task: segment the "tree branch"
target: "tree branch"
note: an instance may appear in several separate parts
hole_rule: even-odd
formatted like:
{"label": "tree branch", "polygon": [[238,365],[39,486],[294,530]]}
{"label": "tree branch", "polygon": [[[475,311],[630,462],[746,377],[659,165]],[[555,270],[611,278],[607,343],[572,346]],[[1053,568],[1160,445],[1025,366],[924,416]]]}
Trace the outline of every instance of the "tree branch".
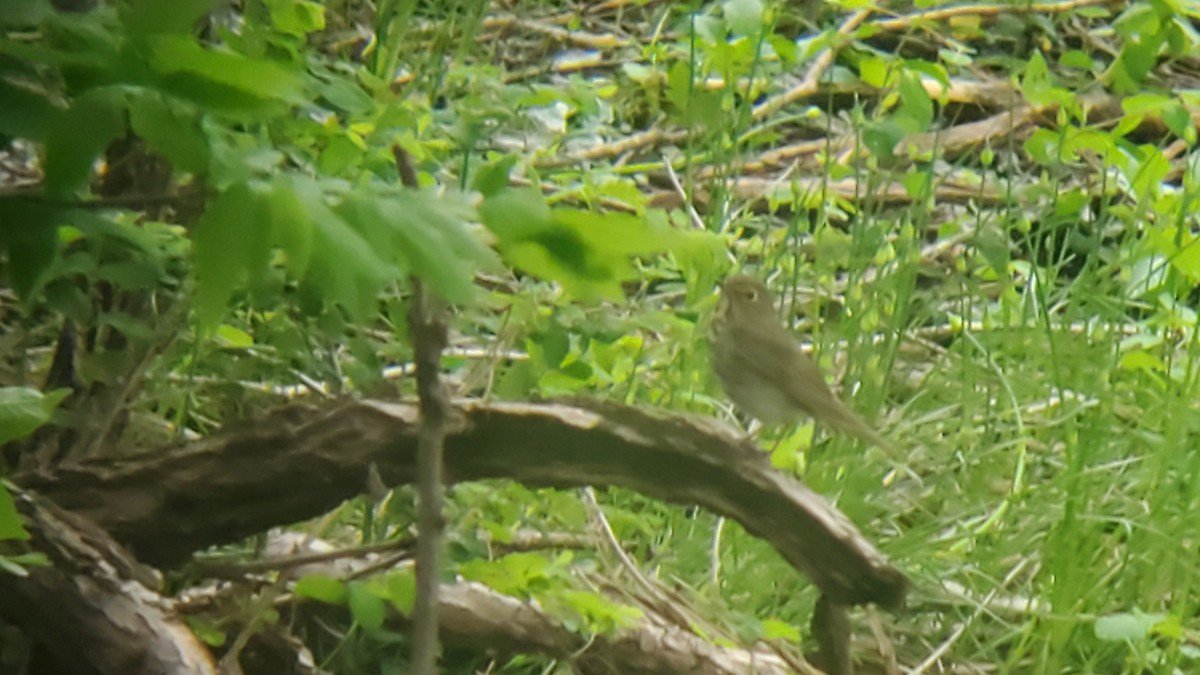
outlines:
{"label": "tree branch", "polygon": [[[908,581],[838,512],[801,483],[772,469],[765,454],[728,428],[712,420],[611,404],[588,404],[587,408],[562,404],[487,403],[461,402],[466,424],[449,432],[445,460],[448,482],[504,477],[537,486],[620,485],[666,501],[698,505],[739,522],[751,533],[768,541],[797,569],[806,573],[833,604],[852,605],[873,602],[894,610],[902,605]],[[184,561],[194,551],[322,514],[363,490],[368,468],[373,462],[388,485],[414,481],[418,407],[405,403],[341,400],[318,405],[290,405],[251,423],[233,426],[222,434],[177,448],[122,459],[119,464],[96,462],[61,467],[53,474],[22,474],[13,481],[94,520],[148,563],[168,566]]]}
{"label": "tree branch", "polygon": [[[442,352],[448,344],[446,309],[442,301],[426,288],[419,278],[412,276],[413,293],[407,319],[413,347],[420,412],[417,455],[418,477],[418,531],[412,662],[412,671],[418,675],[435,675],[438,661],[438,564],[440,542],[445,525],[443,511],[443,457],[447,426],[454,413],[440,377]],[[402,184],[413,191],[419,188],[417,176],[407,152],[399,145],[394,145],[393,153]]]}

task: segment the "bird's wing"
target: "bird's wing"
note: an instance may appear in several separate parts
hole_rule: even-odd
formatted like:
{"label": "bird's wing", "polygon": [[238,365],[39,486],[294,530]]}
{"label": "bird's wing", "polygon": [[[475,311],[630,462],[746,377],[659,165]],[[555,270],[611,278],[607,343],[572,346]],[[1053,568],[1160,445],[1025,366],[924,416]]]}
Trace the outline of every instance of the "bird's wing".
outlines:
{"label": "bird's wing", "polygon": [[[771,331],[739,330],[740,326],[735,326],[735,338],[744,349],[738,356],[741,367],[768,382],[787,394],[799,408],[819,422],[871,444],[887,449],[893,447],[858,415],[844,404],[831,390],[814,361],[804,353],[785,330]],[[749,358],[754,353],[781,354],[781,362],[766,364],[763,359]]]}

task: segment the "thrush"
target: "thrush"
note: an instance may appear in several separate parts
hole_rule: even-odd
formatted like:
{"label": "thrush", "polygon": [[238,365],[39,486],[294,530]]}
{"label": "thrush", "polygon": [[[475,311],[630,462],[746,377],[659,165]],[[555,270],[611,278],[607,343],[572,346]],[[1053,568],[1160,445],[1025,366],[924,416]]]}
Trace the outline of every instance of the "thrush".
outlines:
{"label": "thrush", "polygon": [[739,275],[727,278],[722,287],[721,297],[710,327],[711,364],[729,398],[742,410],[765,424],[791,424],[805,416],[836,430],[885,449],[893,447],[833,393],[814,362],[803,352],[777,318],[771,294],[763,283],[749,276]]}

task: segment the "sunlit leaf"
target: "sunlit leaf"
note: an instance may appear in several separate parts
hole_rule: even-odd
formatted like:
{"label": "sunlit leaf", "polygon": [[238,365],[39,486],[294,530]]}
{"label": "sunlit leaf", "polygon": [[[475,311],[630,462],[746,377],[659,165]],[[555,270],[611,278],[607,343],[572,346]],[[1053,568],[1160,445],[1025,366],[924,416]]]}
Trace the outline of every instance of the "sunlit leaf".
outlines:
{"label": "sunlit leaf", "polygon": [[299,102],[300,76],[293,70],[273,61],[252,58],[230,51],[202,46],[189,36],[162,36],[151,38],[151,68],[163,77],[163,86],[178,95],[190,99],[207,108],[241,113],[264,111],[277,104]]}
{"label": "sunlit leaf", "polygon": [[761,0],[726,0],[722,5],[724,16],[734,34],[750,36],[757,35],[762,29],[764,21],[764,6]]}
{"label": "sunlit leaf", "polygon": [[13,497],[4,483],[0,481],[0,542],[7,540],[28,540],[30,535],[23,525],[20,515],[16,509]]}
{"label": "sunlit leaf", "polygon": [[546,588],[548,561],[542,556],[531,553],[514,553],[495,561],[479,560],[471,560],[460,565],[459,572],[464,578],[482,583],[500,593],[521,597],[528,597],[531,593]]}
{"label": "sunlit leaf", "polygon": [[374,630],[381,628],[386,617],[386,606],[384,600],[372,589],[368,583],[360,582],[352,582],[346,585],[346,603],[354,620],[366,628]]}
{"label": "sunlit leaf", "polygon": [[602,634],[610,634],[618,629],[634,626],[645,614],[640,608],[615,602],[598,593],[587,591],[566,590],[555,594],[556,598],[563,600],[566,605],[583,618],[589,631]]}
{"label": "sunlit leaf", "polygon": [[323,30],[325,26],[325,9],[321,4],[305,0],[265,0],[265,4],[276,27],[281,31],[298,37],[302,37],[311,32]]}
{"label": "sunlit leaf", "polygon": [[401,613],[411,614],[415,600],[415,575],[410,571],[397,571],[387,575],[384,581],[384,586],[386,597]]}
{"label": "sunlit leaf", "polygon": [[331,604],[342,604],[346,602],[347,592],[346,584],[339,580],[323,575],[309,575],[298,580],[294,586],[293,591],[297,597],[308,598]]}
{"label": "sunlit leaf", "polygon": [[49,421],[54,410],[70,391],[59,390],[46,394],[32,388],[20,387],[1,387],[0,392],[0,445],[19,439],[24,438]]}

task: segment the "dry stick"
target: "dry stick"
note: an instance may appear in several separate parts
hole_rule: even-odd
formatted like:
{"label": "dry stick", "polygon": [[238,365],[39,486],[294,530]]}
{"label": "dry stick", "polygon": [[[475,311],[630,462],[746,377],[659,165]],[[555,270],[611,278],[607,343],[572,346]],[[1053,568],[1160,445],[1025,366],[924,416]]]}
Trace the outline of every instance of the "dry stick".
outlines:
{"label": "dry stick", "polygon": [[1013,13],[1027,14],[1032,13],[1058,13],[1098,4],[1109,4],[1111,0],[1069,0],[1062,2],[1001,5],[997,4],[967,5],[927,11],[890,19],[877,20],[871,25],[885,31],[905,30],[920,22],[932,22],[966,15],[996,16]]}
{"label": "dry stick", "polygon": [[[620,141],[595,147],[568,157],[547,158],[537,162],[538,166],[551,168],[615,156],[658,143],[677,143],[687,139],[693,132],[686,130],[676,130],[666,131],[656,128],[630,136]],[[836,51],[832,46],[819,53],[800,85],[780,96],[765,102],[753,110],[753,118],[757,120],[774,112],[792,102],[816,92],[820,78],[832,62]],[[847,36],[872,14],[870,10],[862,10],[849,17],[837,32],[840,37]]]}
{"label": "dry stick", "polygon": [[199,574],[208,577],[239,578],[249,574],[284,571],[303,566],[354,558],[362,558],[369,554],[399,551],[407,554],[413,546],[412,540],[405,538],[380,543],[314,552],[275,556],[249,561],[228,561],[220,559],[200,559],[193,563],[190,568]]}
{"label": "dry stick", "polygon": [[[420,413],[417,456],[418,488],[418,534],[416,561],[416,594],[413,611],[413,640],[411,670],[415,675],[436,675],[438,656],[438,555],[441,535],[444,528],[442,472],[444,444],[452,408],[440,381],[441,354],[448,344],[446,312],[440,300],[427,290],[417,277],[412,278],[414,293],[408,315],[409,330],[412,337]],[[418,188],[417,178],[408,154],[398,144],[393,151],[402,184],[411,189]]]}
{"label": "dry stick", "polygon": [[[791,103],[815,93],[819,86],[820,79],[832,63],[839,44],[835,43],[820,52],[814,60],[799,85],[779,96],[767,100],[753,109],[752,116],[753,120],[760,120]],[[871,15],[872,10],[866,9],[854,13],[838,28],[835,39],[840,40],[848,36]]]}
{"label": "dry stick", "polygon": [[483,19],[483,28],[487,30],[519,28],[542,35],[558,42],[588,49],[605,49],[626,46],[626,41],[615,35],[609,34],[592,34],[578,30],[569,30],[542,22],[518,18],[513,16],[496,16]]}
{"label": "dry stick", "polygon": [[693,225],[700,231],[704,231],[706,228],[702,218],[695,208],[686,191],[673,168],[670,161],[664,160],[663,165],[667,173],[669,179],[673,187],[681,201]]}
{"label": "dry stick", "polygon": [[964,621],[955,627],[951,634],[919,664],[908,671],[908,675],[921,675],[937,666],[941,658],[948,652],[952,645],[960,639],[971,625],[981,616],[987,612],[987,607],[999,592],[1000,589],[1006,587],[1023,572],[1030,562],[1030,558],[1022,558],[1006,576],[1002,582],[991,590],[979,604],[976,610]]}
{"label": "dry stick", "polygon": [[621,544],[599,505],[592,487],[588,486],[583,491],[584,502],[623,568],[631,574],[637,584],[654,602],[659,612],[673,621],[680,627],[686,627],[695,623],[692,618],[685,615],[678,607],[683,606],[672,602],[666,597],[658,586],[645,577]]}
{"label": "dry stick", "polygon": [[657,128],[653,128],[611,143],[607,143],[566,157],[548,157],[536,162],[537,166],[551,168],[613,157],[659,143],[672,144],[683,142],[693,133],[687,130],[672,130],[668,131]]}
{"label": "dry stick", "polygon": [[[888,32],[903,30],[920,21],[935,21],[963,15],[996,15],[1008,11],[1057,13],[1098,4],[1105,4],[1110,0],[1068,0],[1056,3],[1038,3],[1016,8],[1005,5],[971,5],[930,11],[892,19],[883,19],[872,22],[872,26]],[[567,157],[547,157],[536,162],[538,167],[552,168],[608,158],[660,143],[677,143],[686,139],[692,133],[687,130],[666,130],[654,128],[612,143],[603,144]],[[753,110],[753,119],[760,120],[790,103],[816,93],[820,78],[832,63],[836,52],[836,47],[829,47],[820,53],[798,86],[780,96],[762,103]],[[837,31],[840,37],[847,37],[870,16],[872,10],[861,10],[849,17]]]}

